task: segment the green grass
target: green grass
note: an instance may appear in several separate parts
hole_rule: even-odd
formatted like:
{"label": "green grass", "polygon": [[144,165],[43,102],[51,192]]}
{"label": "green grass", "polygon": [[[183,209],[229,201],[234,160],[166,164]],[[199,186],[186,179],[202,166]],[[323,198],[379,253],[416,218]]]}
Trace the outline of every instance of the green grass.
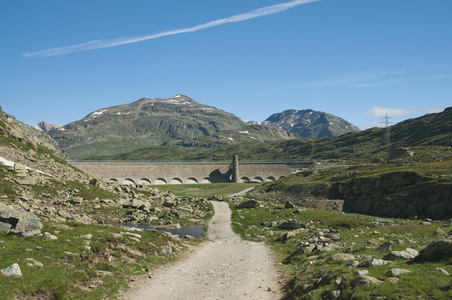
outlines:
{"label": "green grass", "polygon": [[[97,299],[106,297],[110,298],[115,297],[119,291],[128,288],[128,281],[132,276],[145,274],[162,264],[174,259],[175,255],[163,255],[159,246],[169,244],[169,239],[166,235],[156,232],[139,232],[142,237],[140,242],[133,241],[125,236],[120,239],[111,238],[110,233],[124,232],[123,229],[105,226],[70,223],[71,229],[62,229],[50,224],[45,224],[43,231],[48,231],[57,236],[59,240],[50,240],[43,237],[30,238],[26,239],[11,235],[0,235],[0,270],[18,262],[24,278],[1,277],[0,286],[3,299],[27,298],[31,299],[47,294],[47,298],[58,299]],[[43,263],[44,267],[31,267],[26,264],[25,258],[33,258]],[[89,250],[85,249],[86,243],[81,236],[90,232],[92,236]],[[172,239],[173,249],[177,252],[184,250]],[[65,251],[77,254],[68,256]]]}
{"label": "green grass", "polygon": [[[430,242],[442,238],[434,233],[439,228],[446,232],[451,230],[452,226],[447,222],[422,223],[417,220],[387,219],[355,214],[344,214],[339,212],[309,209],[284,209],[281,204],[266,202],[258,209],[233,209],[232,220],[234,230],[244,238],[270,243],[292,290],[290,296],[296,299],[323,299],[327,292],[340,289],[346,300],[353,294],[354,299],[369,299],[369,297],[381,297],[391,299],[447,299],[452,297],[452,283],[449,277],[432,271],[433,268],[441,267],[452,273],[452,258],[433,263],[410,263],[403,261],[394,261],[391,265],[366,268],[370,275],[385,282],[381,285],[375,285],[353,288],[351,282],[356,276],[355,271],[365,268],[348,269],[345,262],[337,262],[328,260],[333,254],[346,251],[353,254],[358,261],[363,261],[366,257],[381,258],[389,252],[374,252],[375,248],[382,243],[390,241],[394,242],[392,250],[404,250],[409,247],[420,251]],[[317,252],[310,254],[300,254],[298,251],[303,243],[316,236],[319,231],[328,232],[329,229],[342,238],[337,249],[330,252]],[[308,231],[282,231],[271,223],[288,219],[296,219],[307,225]],[[413,273],[401,275],[399,284],[394,284],[387,281],[390,268],[401,268],[409,270]],[[316,284],[319,278],[323,278],[322,284]],[[378,220],[385,220],[390,223],[378,222]],[[310,288],[302,288],[310,284]]]}

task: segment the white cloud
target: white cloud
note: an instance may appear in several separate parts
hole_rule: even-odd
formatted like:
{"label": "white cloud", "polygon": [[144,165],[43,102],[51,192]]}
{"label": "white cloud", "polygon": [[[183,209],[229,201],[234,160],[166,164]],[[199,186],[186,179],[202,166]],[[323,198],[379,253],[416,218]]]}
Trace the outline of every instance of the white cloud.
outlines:
{"label": "white cloud", "polygon": [[263,93],[284,90],[303,88],[335,87],[361,88],[368,87],[373,87],[384,86],[392,80],[397,80],[392,76],[397,76],[406,72],[403,70],[370,70],[363,72],[354,72],[335,77],[328,78],[314,81],[277,87],[264,90]]}
{"label": "white cloud", "polygon": [[444,108],[435,108],[431,109],[415,110],[410,109],[394,108],[383,108],[379,106],[375,106],[366,112],[371,117],[375,119],[384,117],[387,115],[391,118],[396,118],[405,116],[413,114],[422,114],[429,113],[440,112],[444,110]]}
{"label": "white cloud", "polygon": [[228,23],[234,23],[265,16],[280,13],[300,5],[319,1],[321,0],[294,0],[289,2],[274,5],[260,8],[254,10],[246,13],[239,14],[229,17],[212,21],[207,23],[187,28],[177,29],[139,37],[125,37],[103,40],[96,40],[84,43],[68,46],[54,48],[33,52],[23,54],[23,57],[29,58],[55,56],[78,52],[111,47],[128,44],[149,40],[172,35],[194,32],[222,25]]}

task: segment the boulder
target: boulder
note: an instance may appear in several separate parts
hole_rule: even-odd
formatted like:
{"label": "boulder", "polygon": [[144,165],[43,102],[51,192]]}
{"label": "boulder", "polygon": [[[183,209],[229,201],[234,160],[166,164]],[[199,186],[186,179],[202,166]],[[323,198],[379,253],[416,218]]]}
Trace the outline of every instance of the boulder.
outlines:
{"label": "boulder", "polygon": [[356,287],[366,285],[377,284],[381,284],[384,282],[370,276],[357,276],[352,282],[352,286]]}
{"label": "boulder", "polygon": [[354,255],[349,253],[335,253],[330,259],[330,260],[337,261],[349,261],[354,260],[356,259]]}
{"label": "boulder", "polygon": [[23,276],[21,272],[20,266],[16,263],[15,263],[10,266],[10,267],[0,270],[1,274],[8,277],[21,277]]}
{"label": "boulder", "polygon": [[289,219],[291,220],[284,221],[280,224],[278,228],[281,229],[292,230],[301,228],[305,228],[307,227],[306,224],[305,224],[298,220],[293,219]]}
{"label": "boulder", "polygon": [[439,261],[445,258],[452,256],[452,240],[450,239],[443,239],[436,241],[432,242],[425,247],[416,258],[416,260],[421,261]]}
{"label": "boulder", "polygon": [[388,262],[384,260],[380,259],[376,259],[375,258],[368,260],[364,261],[359,264],[359,267],[368,267],[379,266],[383,266],[387,264]]}
{"label": "boulder", "polygon": [[409,248],[405,249],[407,250],[401,251],[392,251],[385,256],[384,257],[385,260],[395,260],[399,259],[404,260],[410,260],[415,258],[419,253],[417,250]]}
{"label": "boulder", "polygon": [[260,202],[256,200],[249,200],[244,202],[243,202],[236,206],[237,209],[249,209],[258,208],[260,206]]}
{"label": "boulder", "polygon": [[393,277],[397,277],[403,274],[407,274],[412,272],[411,271],[406,269],[394,268],[389,270],[390,273]]}
{"label": "boulder", "polygon": [[379,252],[385,252],[391,250],[393,243],[391,242],[386,242],[382,244],[377,247],[374,251]]}
{"label": "boulder", "polygon": [[286,201],[284,205],[284,208],[287,209],[294,209],[296,207],[295,204],[291,203],[293,202],[287,201]]}
{"label": "boulder", "polygon": [[43,226],[41,222],[37,216],[32,213],[28,212],[24,210],[7,210],[0,213],[0,230],[6,231],[10,233],[19,234],[23,234],[34,231],[35,233],[41,230]]}

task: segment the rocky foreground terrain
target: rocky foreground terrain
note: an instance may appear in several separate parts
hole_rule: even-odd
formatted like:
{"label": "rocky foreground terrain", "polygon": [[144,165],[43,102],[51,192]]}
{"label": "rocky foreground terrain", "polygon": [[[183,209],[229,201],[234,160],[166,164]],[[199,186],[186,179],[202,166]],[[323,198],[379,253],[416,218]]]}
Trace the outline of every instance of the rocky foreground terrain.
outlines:
{"label": "rocky foreground terrain", "polygon": [[202,224],[213,215],[211,204],[205,199],[190,197],[177,197],[171,193],[144,186],[107,185],[79,171],[67,162],[66,157],[53,140],[41,132],[22,123],[0,110],[0,253],[2,260],[0,267],[2,276],[0,287],[3,297],[10,299],[19,297],[48,299],[63,298],[90,298],[97,299],[103,295],[112,297],[133,282],[135,275],[148,273],[159,265],[170,261],[185,248],[177,236],[152,230],[146,231],[121,225],[154,224],[154,228],[162,227],[176,229],[185,224]]}

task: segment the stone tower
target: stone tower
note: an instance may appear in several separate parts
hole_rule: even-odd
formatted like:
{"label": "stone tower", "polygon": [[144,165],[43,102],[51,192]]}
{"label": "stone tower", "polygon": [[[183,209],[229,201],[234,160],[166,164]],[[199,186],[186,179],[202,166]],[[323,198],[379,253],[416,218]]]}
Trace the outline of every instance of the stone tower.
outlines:
{"label": "stone tower", "polygon": [[233,154],[232,159],[233,157],[233,161],[231,166],[232,172],[232,182],[236,183],[240,181],[239,170],[238,156],[237,154]]}

